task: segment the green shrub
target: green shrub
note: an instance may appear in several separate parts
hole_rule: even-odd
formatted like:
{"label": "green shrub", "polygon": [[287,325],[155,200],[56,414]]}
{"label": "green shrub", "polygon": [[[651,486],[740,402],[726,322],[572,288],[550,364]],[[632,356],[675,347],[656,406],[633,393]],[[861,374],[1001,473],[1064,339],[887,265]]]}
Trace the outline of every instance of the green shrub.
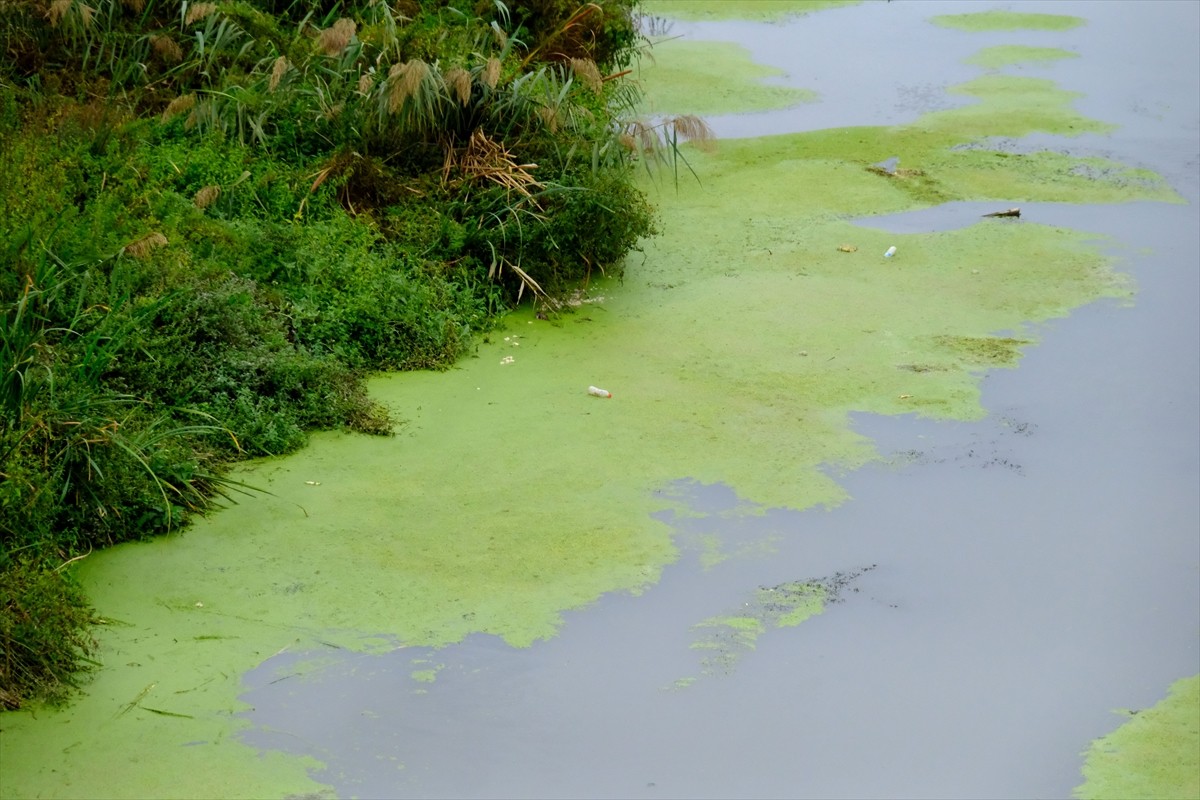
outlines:
{"label": "green shrub", "polygon": [[[386,412],[366,394],[365,377],[377,370],[447,368],[527,290],[549,303],[598,271],[612,272],[654,227],[653,211],[633,184],[620,114],[637,91],[611,72],[629,64],[638,42],[629,0],[498,2],[429,0],[359,3],[229,0],[208,5],[149,2],[11,0],[0,18],[0,219],[0,566],[2,577],[0,704],[15,705],[31,693],[69,686],[69,664],[87,657],[86,609],[72,584],[44,567],[103,546],[165,532],[212,507],[232,486],[220,476],[229,460],[296,450],[311,430],[339,427],[385,435],[392,428]],[[42,613],[46,631],[28,628]]]}
{"label": "green shrub", "polygon": [[78,686],[81,671],[96,664],[89,656],[95,651],[95,643],[88,633],[94,615],[81,589],[64,571],[51,569],[36,560],[0,558],[0,709],[15,709],[35,698],[56,704],[64,702],[72,689]]}

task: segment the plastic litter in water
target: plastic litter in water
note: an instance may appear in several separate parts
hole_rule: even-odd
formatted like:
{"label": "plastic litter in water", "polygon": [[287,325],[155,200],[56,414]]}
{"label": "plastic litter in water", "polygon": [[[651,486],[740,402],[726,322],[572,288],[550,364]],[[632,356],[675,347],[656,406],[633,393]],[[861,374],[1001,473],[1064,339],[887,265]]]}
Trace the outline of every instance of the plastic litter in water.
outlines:
{"label": "plastic litter in water", "polygon": [[594,396],[606,398],[611,398],[612,396],[611,392],[595,386],[588,386],[588,393]]}

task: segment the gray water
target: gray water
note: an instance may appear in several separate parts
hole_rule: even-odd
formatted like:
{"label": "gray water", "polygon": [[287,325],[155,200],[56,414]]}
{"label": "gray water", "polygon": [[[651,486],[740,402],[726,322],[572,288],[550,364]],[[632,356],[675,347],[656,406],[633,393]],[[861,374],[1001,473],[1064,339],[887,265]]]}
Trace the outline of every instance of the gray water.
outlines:
{"label": "gray water", "polygon": [[[313,755],[328,765],[314,776],[347,797],[1067,797],[1080,780],[1081,750],[1124,720],[1113,709],[1147,707],[1161,698],[1170,682],[1200,671],[1200,230],[1197,219],[1200,137],[1200,3],[1020,3],[1016,10],[1084,15],[1090,24],[1064,33],[965,34],[929,26],[926,16],[1006,6],[1002,4],[891,2],[823,12],[787,25],[682,25],[676,32],[744,41],[761,61],[788,69],[788,81],[820,90],[823,100],[787,112],[713,120],[725,136],[861,124],[893,124],[949,104],[941,90],[976,73],[958,62],[983,47],[1006,42],[1074,48],[1084,57],[1030,70],[1086,94],[1079,111],[1121,126],[1113,135],[1011,142],[1012,148],[1053,146],[1151,168],[1165,176],[1190,204],[1022,205],[1023,218],[1097,233],[1139,285],[1135,303],[1099,302],[1042,327],[1017,369],[992,371],[983,380],[984,421],[969,424],[858,415],[853,424],[891,458],[839,478],[854,499],[833,510],[752,509],[727,488],[681,480],[675,490],[698,515],[661,517],[675,527],[684,556],[643,596],[613,595],[567,616],[560,637],[521,651],[483,635],[442,650],[402,649],[383,655],[283,654],[247,675],[244,699],[254,707],[247,741],[259,747]],[[854,576],[825,612],[794,628],[770,631],[729,670],[676,690],[674,680],[700,674],[690,624],[745,606],[748,588],[840,575]],[[902,233],[957,227],[1010,204],[962,204],[858,222]],[[749,554],[702,569],[698,542],[712,532]],[[435,682],[420,683],[410,673],[439,666]],[[279,679],[318,655],[324,666]]]}

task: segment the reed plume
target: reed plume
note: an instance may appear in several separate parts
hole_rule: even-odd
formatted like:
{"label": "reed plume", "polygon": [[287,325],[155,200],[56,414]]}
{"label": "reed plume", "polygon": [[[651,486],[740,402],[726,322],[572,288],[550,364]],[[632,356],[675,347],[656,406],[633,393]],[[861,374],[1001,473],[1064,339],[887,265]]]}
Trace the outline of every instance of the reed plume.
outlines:
{"label": "reed plume", "polygon": [[483,81],[489,88],[494,89],[498,82],[500,75],[501,67],[501,63],[499,59],[492,57],[487,61],[482,74]]}
{"label": "reed plume", "polygon": [[458,98],[460,105],[465,107],[469,102],[471,95],[471,77],[469,72],[456,66],[445,73],[443,79],[449,91]]}
{"label": "reed plume", "polygon": [[178,97],[172,100],[164,111],[162,117],[164,123],[170,120],[176,116],[190,110],[195,106],[196,98],[194,94],[186,94]]}
{"label": "reed plume", "polygon": [[131,243],[124,248],[128,254],[140,260],[145,259],[153,250],[168,244],[168,239],[161,233],[157,232],[153,232]]}
{"label": "reed plume", "polygon": [[219,198],[221,191],[220,186],[216,185],[209,185],[200,189],[196,194],[194,198],[194,203],[197,208],[202,209],[206,208],[211,205]]}
{"label": "reed plume", "polygon": [[282,78],[286,73],[289,67],[289,62],[285,56],[280,56],[274,62],[268,84],[268,88],[269,92],[274,92],[278,86]]}
{"label": "reed plume", "polygon": [[48,19],[53,27],[57,27],[59,23],[65,16],[73,4],[74,0],[53,0],[50,5],[46,13]]}
{"label": "reed plume", "polygon": [[418,59],[394,65],[389,69],[389,91],[388,100],[390,112],[395,113],[402,107],[407,100],[417,94],[423,81],[430,72],[430,68],[425,62]]}
{"label": "reed plume", "polygon": [[570,65],[573,72],[584,84],[596,94],[601,94],[603,87],[603,80],[595,63],[590,59],[571,58]]}
{"label": "reed plume", "polygon": [[356,24],[353,20],[346,18],[340,18],[331,27],[321,31],[318,37],[318,46],[326,55],[335,56],[343,51],[355,35],[357,29]]}
{"label": "reed plume", "polygon": [[217,5],[213,3],[195,3],[188,6],[184,21],[185,25],[189,26],[203,19],[217,11]]}
{"label": "reed plume", "polygon": [[154,52],[160,57],[166,61],[177,63],[183,60],[183,52],[180,46],[172,39],[168,36],[164,35],[152,35],[149,41]]}

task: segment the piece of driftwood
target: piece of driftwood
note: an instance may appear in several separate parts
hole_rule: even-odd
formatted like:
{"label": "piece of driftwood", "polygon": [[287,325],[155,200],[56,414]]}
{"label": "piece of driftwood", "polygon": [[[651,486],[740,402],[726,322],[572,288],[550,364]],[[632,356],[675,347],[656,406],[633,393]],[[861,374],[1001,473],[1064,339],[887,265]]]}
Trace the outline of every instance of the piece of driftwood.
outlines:
{"label": "piece of driftwood", "polygon": [[1020,208],[1012,208],[1005,211],[996,212],[982,215],[984,217],[1020,217]]}

